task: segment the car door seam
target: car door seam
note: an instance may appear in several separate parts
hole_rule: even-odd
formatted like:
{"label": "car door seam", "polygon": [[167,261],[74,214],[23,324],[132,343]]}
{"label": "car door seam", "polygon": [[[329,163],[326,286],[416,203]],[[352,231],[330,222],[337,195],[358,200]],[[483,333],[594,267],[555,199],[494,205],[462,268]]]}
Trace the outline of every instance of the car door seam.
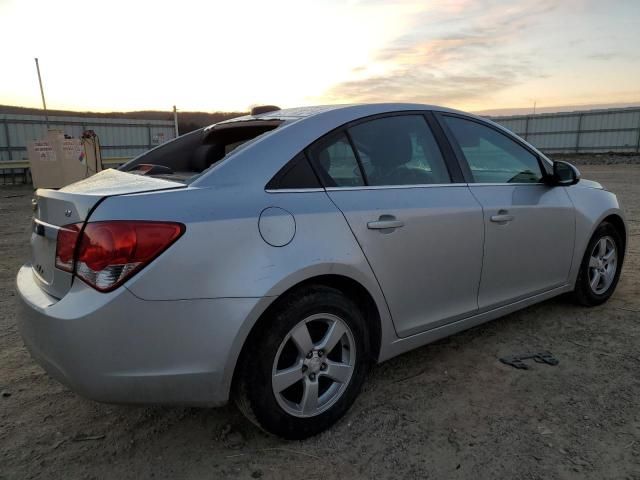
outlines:
{"label": "car door seam", "polygon": [[477,290],[476,295],[476,306],[479,311],[480,305],[479,299],[483,276],[485,263],[486,251],[486,246],[487,226],[485,216],[485,209],[483,204],[479,200],[474,193],[471,185],[467,183],[467,187],[472,196],[481,208],[482,214],[482,230],[483,234],[482,239],[482,258]]}
{"label": "car door seam", "polygon": [[399,338],[398,331],[394,322],[392,313],[390,308],[384,291],[381,285],[377,275],[362,246],[356,235],[348,221],[344,213],[334,201],[325,189],[325,194],[340,213],[344,220],[355,241],[359,247],[363,255],[363,256],[369,267],[378,286],[385,303],[385,305],[389,314],[389,318],[391,318],[392,324],[397,337]]}
{"label": "car door seam", "polygon": [[[574,267],[574,261],[576,253],[577,233],[577,219],[576,208],[575,204],[572,199],[567,190],[568,187],[561,187],[568,199],[573,208],[572,207],[573,215],[573,221],[574,235],[572,251],[571,260],[569,268],[567,274],[567,283],[569,283],[572,276],[572,272]],[[580,257],[578,265],[579,265],[582,259]]]}

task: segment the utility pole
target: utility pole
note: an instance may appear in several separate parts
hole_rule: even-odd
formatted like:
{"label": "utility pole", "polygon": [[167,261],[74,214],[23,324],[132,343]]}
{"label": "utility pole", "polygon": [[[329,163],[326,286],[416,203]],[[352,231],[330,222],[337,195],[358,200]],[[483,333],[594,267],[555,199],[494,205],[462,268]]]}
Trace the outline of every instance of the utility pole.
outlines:
{"label": "utility pole", "polygon": [[36,66],[40,89],[42,101],[47,129],[49,128],[49,120],[48,115],[45,98],[43,87],[40,70],[39,65],[38,58],[35,58],[35,62]]}
{"label": "utility pole", "polygon": [[178,123],[177,109],[175,105],[173,107],[174,124],[175,132],[175,137],[177,138],[179,136]]}
{"label": "utility pole", "polygon": [[536,113],[536,108],[537,100],[534,100],[533,111],[534,116]]}

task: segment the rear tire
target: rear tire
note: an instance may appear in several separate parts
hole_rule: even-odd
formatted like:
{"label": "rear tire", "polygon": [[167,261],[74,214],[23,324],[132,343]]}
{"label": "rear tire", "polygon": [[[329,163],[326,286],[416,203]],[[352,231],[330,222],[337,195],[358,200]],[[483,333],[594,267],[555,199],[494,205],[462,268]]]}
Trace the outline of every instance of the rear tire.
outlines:
{"label": "rear tire", "polygon": [[624,255],[624,247],[622,239],[617,229],[611,223],[604,222],[597,227],[587,246],[580,268],[574,291],[574,297],[580,304],[591,307],[599,305],[607,301],[615,291],[621,271]]}
{"label": "rear tire", "polygon": [[350,407],[360,391],[370,364],[370,349],[368,333],[363,315],[355,303],[338,290],[324,286],[309,286],[288,295],[252,335],[244,351],[235,394],[237,405],[247,418],[267,432],[289,439],[303,439],[317,434],[328,428],[343,416]]}

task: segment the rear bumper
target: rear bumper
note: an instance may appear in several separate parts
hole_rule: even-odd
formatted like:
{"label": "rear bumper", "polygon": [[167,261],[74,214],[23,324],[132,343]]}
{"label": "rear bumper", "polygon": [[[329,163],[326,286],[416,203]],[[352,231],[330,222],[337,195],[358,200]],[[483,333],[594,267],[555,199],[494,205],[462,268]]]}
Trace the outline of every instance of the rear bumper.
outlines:
{"label": "rear bumper", "polygon": [[235,360],[252,323],[251,317],[262,299],[252,298],[233,298],[163,301],[141,300],[124,287],[106,294],[97,292],[80,281],[75,281],[70,291],[59,301],[46,294],[36,283],[30,265],[20,268],[16,281],[19,300],[18,325],[26,346],[34,358],[51,376],[83,396],[99,401],[117,403],[220,405],[227,402]]}

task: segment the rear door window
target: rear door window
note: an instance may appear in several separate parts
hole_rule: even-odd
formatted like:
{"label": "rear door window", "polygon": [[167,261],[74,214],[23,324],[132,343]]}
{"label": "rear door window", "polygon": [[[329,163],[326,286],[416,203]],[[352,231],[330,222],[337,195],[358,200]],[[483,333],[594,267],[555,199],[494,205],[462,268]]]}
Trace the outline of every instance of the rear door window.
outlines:
{"label": "rear door window", "polygon": [[395,115],[369,121],[355,125],[348,130],[363,167],[368,185],[376,186],[436,184],[450,183],[450,177],[441,151],[423,115]]}

